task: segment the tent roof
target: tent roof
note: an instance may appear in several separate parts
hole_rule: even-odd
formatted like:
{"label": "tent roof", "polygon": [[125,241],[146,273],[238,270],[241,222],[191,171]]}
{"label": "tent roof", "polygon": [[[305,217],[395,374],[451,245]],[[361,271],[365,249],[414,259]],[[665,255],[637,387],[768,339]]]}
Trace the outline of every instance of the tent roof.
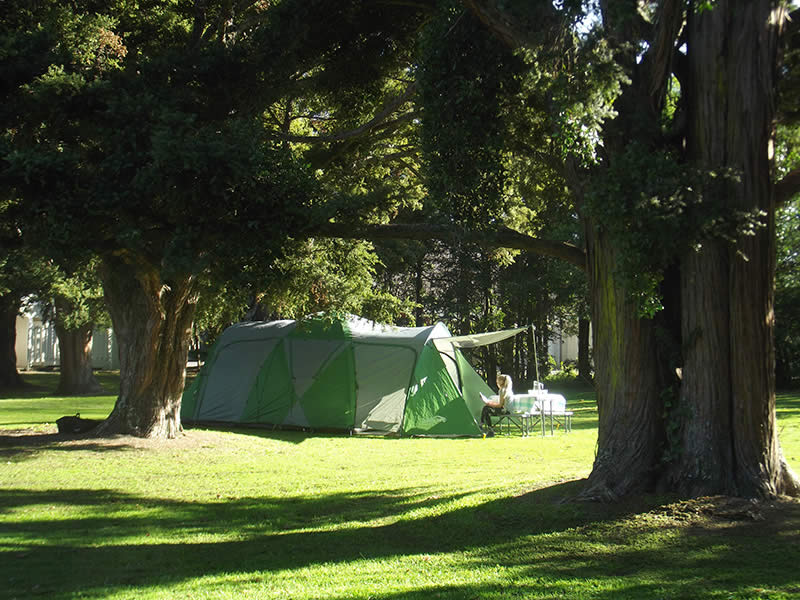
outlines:
{"label": "tent roof", "polygon": [[316,316],[299,321],[288,320],[265,322],[245,322],[234,324],[223,332],[219,340],[220,346],[238,342],[280,338],[290,335],[294,337],[326,337],[339,338],[343,337],[367,343],[390,343],[417,348],[421,348],[429,339],[450,338],[450,332],[443,323],[422,327],[400,327],[378,323],[362,318],[350,315],[340,318]]}
{"label": "tent roof", "polygon": [[400,327],[377,323],[357,316],[349,315],[339,319],[332,319],[316,315],[308,319],[300,321],[286,320],[263,322],[244,322],[235,324],[224,331],[220,340],[223,344],[238,341],[257,340],[284,337],[294,332],[302,336],[305,325],[309,325],[308,334],[312,331],[321,332],[317,325],[328,323],[340,323],[344,336],[366,342],[384,342],[390,339],[396,343],[418,347],[433,339],[440,350],[445,350],[448,346],[456,348],[472,348],[496,343],[514,336],[529,329],[525,327],[459,336],[451,336],[446,326],[440,322],[432,326],[416,327]]}

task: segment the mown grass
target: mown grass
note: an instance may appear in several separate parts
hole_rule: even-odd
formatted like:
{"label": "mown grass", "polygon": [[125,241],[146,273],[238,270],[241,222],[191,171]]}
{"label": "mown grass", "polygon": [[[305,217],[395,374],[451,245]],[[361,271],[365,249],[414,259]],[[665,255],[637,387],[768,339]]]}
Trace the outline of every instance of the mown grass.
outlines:
{"label": "mown grass", "polygon": [[[596,441],[596,412],[593,393],[585,388],[564,388],[576,415],[573,433],[524,438],[504,436],[487,439],[385,439],[240,429],[233,430],[193,429],[174,442],[147,442],[130,438],[67,440],[52,434],[55,419],[67,413],[101,419],[113,406],[114,374],[104,374],[108,397],[52,398],[55,375],[25,375],[39,388],[0,399],[0,598],[258,598],[403,599],[523,598],[634,599],[645,598],[786,599],[800,596],[800,505],[786,501],[725,511],[713,502],[679,503],[667,496],[652,496],[607,507],[571,501],[591,467]],[[780,395],[778,417],[784,451],[796,470],[800,465],[800,393]],[[19,428],[33,429],[35,435],[18,435]]]}

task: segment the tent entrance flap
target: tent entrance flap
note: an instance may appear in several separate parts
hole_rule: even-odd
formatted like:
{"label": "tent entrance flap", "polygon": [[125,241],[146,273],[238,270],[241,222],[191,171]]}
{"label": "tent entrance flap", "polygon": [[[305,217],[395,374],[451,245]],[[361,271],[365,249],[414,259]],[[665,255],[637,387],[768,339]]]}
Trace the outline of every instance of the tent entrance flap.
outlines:
{"label": "tent entrance flap", "polygon": [[357,397],[355,423],[360,428],[397,433],[401,427],[410,377],[417,360],[417,354],[412,348],[396,345],[370,343],[355,345],[355,358],[357,378]]}

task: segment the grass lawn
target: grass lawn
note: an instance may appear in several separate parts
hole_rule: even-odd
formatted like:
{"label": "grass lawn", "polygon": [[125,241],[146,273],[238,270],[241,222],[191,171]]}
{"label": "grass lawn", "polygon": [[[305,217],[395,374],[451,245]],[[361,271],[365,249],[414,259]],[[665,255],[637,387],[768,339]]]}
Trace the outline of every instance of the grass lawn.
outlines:
{"label": "grass lawn", "polygon": [[[235,598],[415,600],[529,598],[624,599],[781,599],[800,598],[800,502],[776,501],[754,505],[722,498],[679,502],[667,496],[652,496],[612,506],[570,502],[591,468],[596,442],[596,406],[590,389],[564,388],[575,414],[573,433],[524,438],[503,436],[487,439],[398,439],[321,435],[246,429],[189,429],[180,439],[167,442],[121,437],[109,440],[67,439],[55,435],[54,419],[78,412],[89,419],[106,417],[113,404],[116,374],[100,374],[111,395],[98,397],[53,398],[57,374],[25,374],[34,389],[0,398],[0,598],[222,599]],[[779,395],[778,420],[785,455],[795,470],[800,470],[800,392]]]}

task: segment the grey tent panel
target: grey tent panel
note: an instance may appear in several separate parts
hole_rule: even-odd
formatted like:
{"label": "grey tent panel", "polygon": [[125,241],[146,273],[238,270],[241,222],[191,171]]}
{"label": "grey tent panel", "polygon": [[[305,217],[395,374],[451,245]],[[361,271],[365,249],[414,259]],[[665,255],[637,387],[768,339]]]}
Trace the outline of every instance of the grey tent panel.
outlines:
{"label": "grey tent panel", "polygon": [[214,363],[205,386],[202,410],[197,418],[210,421],[238,421],[244,412],[248,396],[263,363],[272,352],[278,341],[273,339],[251,339],[236,342],[232,345],[237,347],[233,351],[221,352]]}
{"label": "grey tent panel", "polygon": [[290,351],[290,363],[292,371],[295,392],[298,397],[303,397],[314,382],[318,373],[330,362],[336,358],[345,348],[346,341],[338,340],[318,340],[288,339]]}
{"label": "grey tent panel", "polygon": [[401,428],[408,384],[417,356],[412,348],[398,346],[362,344],[355,347],[356,370],[359,374],[358,380],[356,422],[361,428],[395,432]]}

